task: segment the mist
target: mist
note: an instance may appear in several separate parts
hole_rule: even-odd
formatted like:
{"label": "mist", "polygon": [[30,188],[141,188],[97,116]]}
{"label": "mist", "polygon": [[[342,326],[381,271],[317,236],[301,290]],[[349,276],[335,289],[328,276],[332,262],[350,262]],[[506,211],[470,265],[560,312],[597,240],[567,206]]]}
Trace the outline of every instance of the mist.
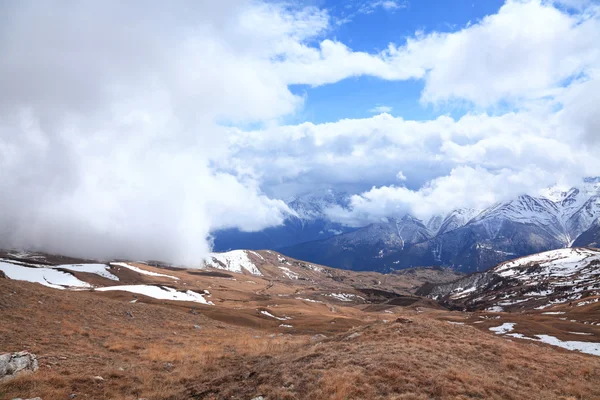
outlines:
{"label": "mist", "polygon": [[83,2],[72,3],[4,2],[0,10],[0,93],[0,247],[20,248],[78,256],[105,258],[156,259],[197,266],[210,250],[209,232],[215,229],[234,226],[244,230],[257,230],[282,223],[287,208],[283,202],[265,197],[252,177],[240,178],[211,169],[211,161],[225,155],[229,132],[216,123],[221,119],[252,121],[273,118],[292,109],[297,101],[286,88],[262,74],[258,60],[254,65],[234,48],[250,38],[224,29],[229,25],[239,25],[240,13],[249,5],[241,1],[212,3],[178,2],[169,12],[157,3]]}

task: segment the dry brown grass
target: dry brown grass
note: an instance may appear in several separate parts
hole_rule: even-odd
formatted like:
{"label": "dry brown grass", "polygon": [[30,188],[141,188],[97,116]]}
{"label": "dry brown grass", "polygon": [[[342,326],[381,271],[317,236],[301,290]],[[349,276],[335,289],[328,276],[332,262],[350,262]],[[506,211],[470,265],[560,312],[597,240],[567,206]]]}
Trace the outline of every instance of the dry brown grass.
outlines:
{"label": "dry brown grass", "polygon": [[[89,293],[61,292],[26,283],[0,280],[0,352],[27,349],[39,355],[40,369],[36,374],[21,377],[0,386],[0,399],[41,397],[45,400],[64,400],[74,393],[80,399],[249,399],[262,394],[267,399],[468,399],[600,399],[600,358],[560,350],[532,343],[521,343],[492,335],[468,326],[453,325],[435,320],[433,312],[410,316],[414,323],[384,323],[380,320],[396,316],[366,313],[354,308],[337,307],[335,318],[325,314],[323,305],[309,305],[294,317],[294,332],[323,332],[330,338],[320,341],[311,341],[312,334],[279,335],[278,322],[254,315],[252,320],[248,311],[216,306],[207,311],[214,319],[194,313],[182,306],[130,303],[119,297],[112,299]],[[276,313],[290,314],[294,306],[280,301]],[[344,332],[361,319],[368,324]],[[101,381],[93,379],[99,375],[105,379]],[[351,332],[360,335],[349,339]]]}

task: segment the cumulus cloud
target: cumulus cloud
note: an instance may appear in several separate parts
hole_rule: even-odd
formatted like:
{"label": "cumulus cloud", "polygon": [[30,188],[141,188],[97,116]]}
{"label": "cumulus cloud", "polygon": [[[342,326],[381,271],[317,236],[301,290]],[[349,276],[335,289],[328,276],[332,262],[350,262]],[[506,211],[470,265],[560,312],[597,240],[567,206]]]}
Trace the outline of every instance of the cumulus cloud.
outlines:
{"label": "cumulus cloud", "polygon": [[279,74],[289,83],[316,85],[331,83],[352,76],[369,75],[388,80],[423,79],[425,84],[421,99],[423,103],[441,104],[458,101],[484,108],[507,102],[520,106],[522,102],[553,96],[564,87],[565,81],[587,73],[599,63],[600,55],[595,39],[600,33],[599,8],[589,3],[582,3],[577,12],[569,12],[557,8],[553,3],[540,0],[508,0],[498,12],[454,32],[445,33],[433,32],[426,34],[420,31],[411,37],[404,38],[405,44],[399,45],[392,41],[386,49],[378,53],[356,52],[340,42],[328,39],[323,40],[318,48],[306,46],[287,53],[278,64]]}
{"label": "cumulus cloud", "polygon": [[[424,218],[459,207],[483,207],[521,193],[537,193],[550,184],[575,185],[584,176],[600,174],[600,166],[595,155],[600,122],[594,108],[599,100],[598,75],[600,68],[600,48],[593,38],[600,36],[600,13],[591,1],[567,5],[535,0],[525,1],[508,0],[497,13],[451,33],[417,33],[400,46],[393,44],[378,54],[357,53],[337,41],[325,41],[307,59],[299,58],[291,65],[282,62],[290,81],[319,85],[345,77],[365,74],[391,80],[422,79],[425,85],[420,99],[441,108],[457,103],[473,110],[457,120],[444,116],[428,121],[411,121],[384,115],[317,125],[306,123],[297,126],[275,127],[261,132],[240,132],[231,148],[234,158],[268,161],[269,170],[262,169],[259,161],[254,170],[275,193],[295,184],[298,190],[325,184],[350,186],[362,193],[354,197],[348,209],[332,209],[331,218],[356,226],[388,216],[411,213]],[[401,188],[395,186],[399,170],[409,177]],[[277,153],[275,158],[264,155]]]}
{"label": "cumulus cloud", "polygon": [[[353,226],[408,212],[421,217],[463,206],[477,207],[559,181],[566,184],[600,172],[597,155],[598,118],[600,51],[595,39],[600,36],[599,9],[591,2],[507,1],[498,12],[451,33],[419,32],[409,38],[393,38],[387,49],[377,52],[356,51],[334,38],[327,10],[281,3],[229,0],[222,2],[178,2],[166,9],[161,2],[60,2],[50,5],[32,1],[11,1],[0,4],[0,145],[0,244],[87,256],[164,259],[189,264],[197,263],[210,249],[210,232],[230,226],[249,231],[280,224],[290,211],[279,198],[324,187],[344,187],[356,193],[348,209],[330,209],[331,217]],[[289,84],[325,85],[364,74],[387,80],[421,79],[425,86],[420,101],[442,108],[458,103],[472,110],[459,119],[443,115],[431,120],[415,121],[389,115],[382,105],[375,117],[318,124],[278,125],[280,118],[301,108],[305,99],[289,91]],[[247,131],[238,127],[256,123],[265,128]],[[508,105],[512,112],[498,112]]]}
{"label": "cumulus cloud", "polygon": [[[277,194],[289,190],[289,185],[297,184],[296,190],[301,191],[325,185],[344,186],[363,193],[351,203],[350,210],[333,210],[331,217],[354,226],[379,220],[383,216],[400,216],[408,212],[424,218],[460,207],[482,207],[524,193],[536,193],[548,186],[559,182],[564,185],[579,184],[581,177],[600,174],[600,162],[595,155],[595,149],[583,145],[573,132],[574,125],[566,122],[561,113],[571,109],[566,108],[558,113],[524,111],[496,116],[485,114],[468,114],[456,120],[446,116],[428,121],[413,121],[385,114],[363,119],[355,119],[315,125],[310,123],[251,132],[239,132],[231,147],[234,159],[247,168],[249,164],[266,185]],[[403,187],[396,187],[400,179]]]}
{"label": "cumulus cloud", "polygon": [[288,9],[275,5],[233,0],[224,2],[178,2],[172,7],[162,7],[160,2],[60,2],[46,5],[31,1],[2,3],[0,15],[0,93],[0,244],[4,247],[22,247],[92,257],[156,258],[196,265],[209,250],[208,234],[215,229],[234,226],[244,230],[256,230],[281,223],[288,209],[283,202],[266,197],[251,177],[239,178],[213,169],[210,163],[227,154],[227,130],[219,126],[217,121],[261,121],[290,113],[304,101],[290,92],[285,81],[269,71],[273,54],[299,43],[327,26],[327,13],[314,8]]}

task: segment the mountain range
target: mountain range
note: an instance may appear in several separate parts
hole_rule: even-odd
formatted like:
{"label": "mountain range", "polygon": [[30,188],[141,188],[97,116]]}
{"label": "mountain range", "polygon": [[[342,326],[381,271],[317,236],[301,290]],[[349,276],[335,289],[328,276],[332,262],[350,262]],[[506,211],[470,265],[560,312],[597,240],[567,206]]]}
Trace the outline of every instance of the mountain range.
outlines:
{"label": "mountain range", "polygon": [[350,195],[329,190],[300,197],[287,202],[296,215],[291,215],[282,226],[255,233],[247,233],[230,230],[215,233],[215,250],[222,251],[236,248],[259,249],[275,249],[291,257],[340,268],[355,270],[370,270],[384,272],[418,266],[448,266],[464,272],[482,271],[509,259],[559,248],[597,245],[600,233],[600,178],[586,178],[581,186],[565,190],[550,188],[541,196],[523,195],[511,200],[495,204],[483,210],[457,209],[446,215],[436,215],[425,222],[407,214],[400,218],[388,218],[357,229],[346,227],[329,219],[326,213],[327,208],[335,205],[347,207]]}

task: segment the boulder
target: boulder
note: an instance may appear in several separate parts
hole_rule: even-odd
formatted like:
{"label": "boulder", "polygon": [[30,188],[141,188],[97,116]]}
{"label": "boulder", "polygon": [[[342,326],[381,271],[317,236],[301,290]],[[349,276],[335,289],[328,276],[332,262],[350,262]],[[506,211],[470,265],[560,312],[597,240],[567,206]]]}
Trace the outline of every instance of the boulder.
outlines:
{"label": "boulder", "polygon": [[38,367],[38,362],[36,356],[26,351],[21,352],[0,354],[0,382],[9,380],[23,373],[29,373],[37,371]]}
{"label": "boulder", "polygon": [[5,273],[3,272],[5,271],[0,270],[0,279],[7,279],[7,277]]}

